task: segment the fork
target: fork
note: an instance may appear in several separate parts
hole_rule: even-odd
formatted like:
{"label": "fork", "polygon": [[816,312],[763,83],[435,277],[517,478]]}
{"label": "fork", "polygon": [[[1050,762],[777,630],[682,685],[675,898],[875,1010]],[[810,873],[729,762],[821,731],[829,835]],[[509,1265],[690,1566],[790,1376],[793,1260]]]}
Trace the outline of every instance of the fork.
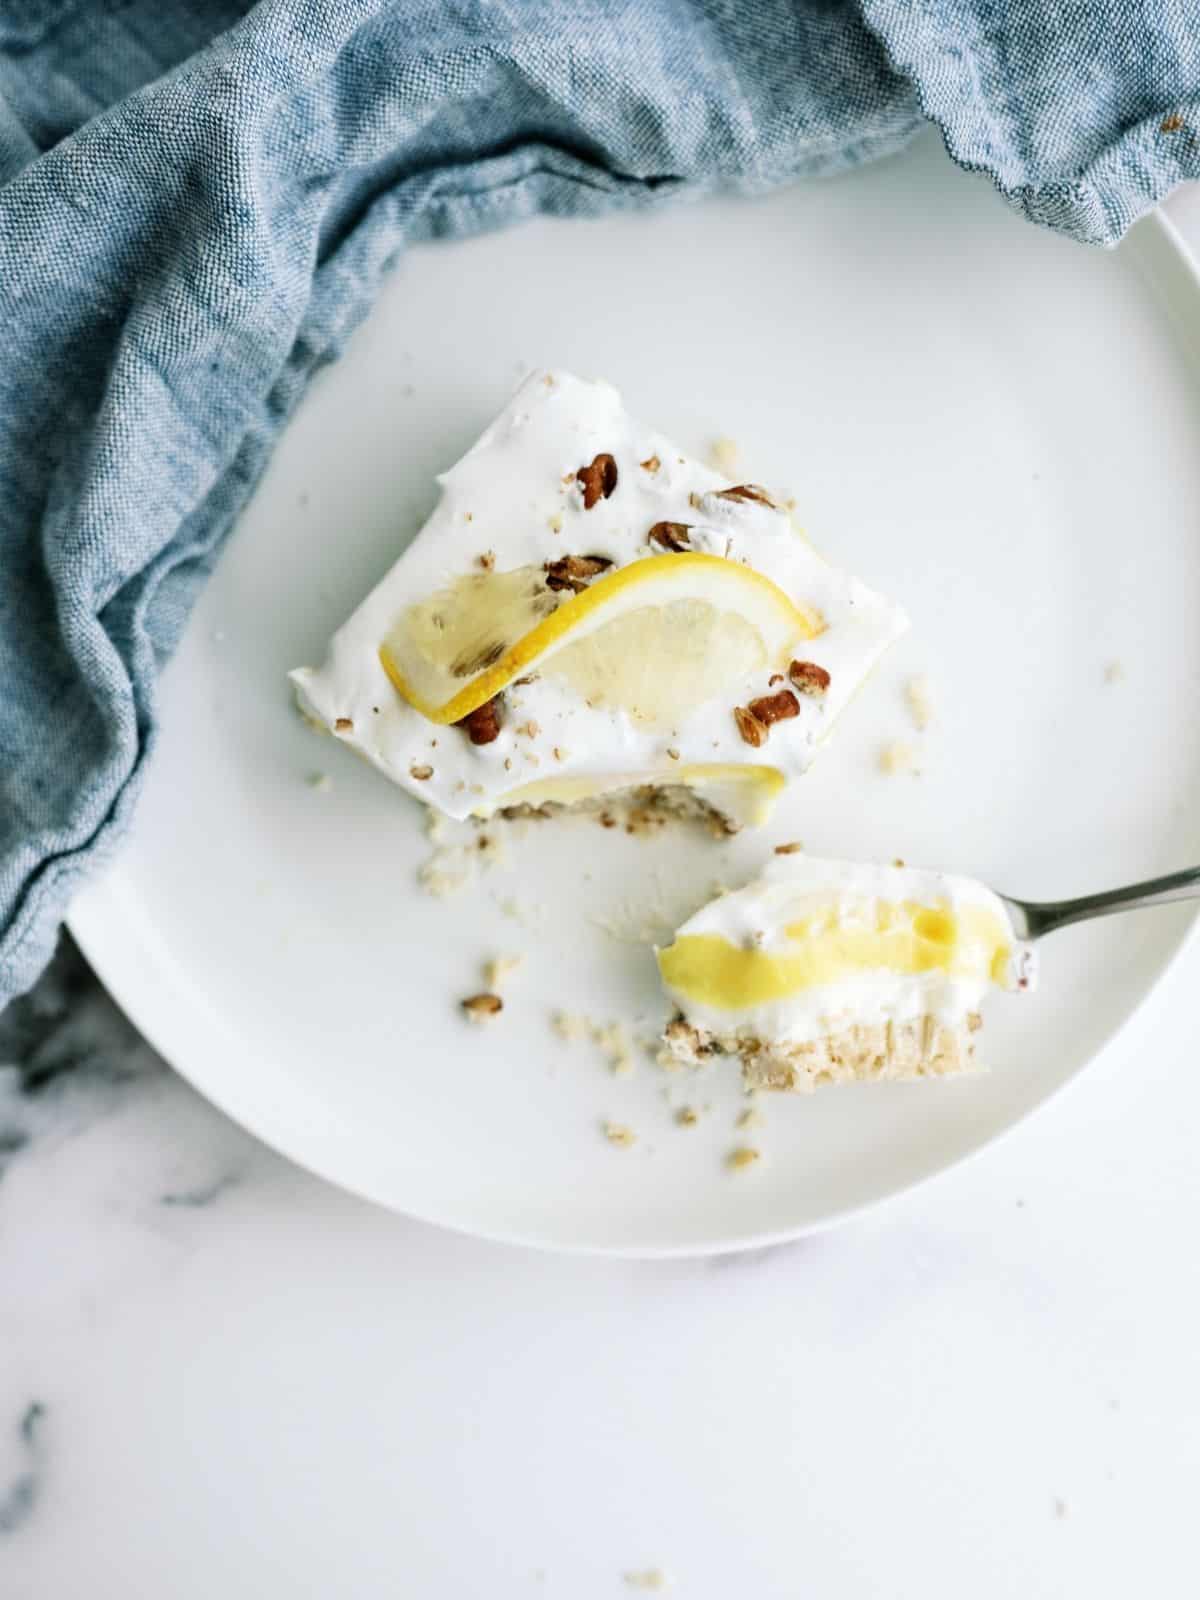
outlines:
{"label": "fork", "polygon": [[1132,885],[1067,900],[1048,902],[1027,902],[1003,895],[999,896],[1011,916],[1015,935],[1023,941],[1033,941],[1074,923],[1122,911],[1200,898],[1200,868],[1191,868]]}

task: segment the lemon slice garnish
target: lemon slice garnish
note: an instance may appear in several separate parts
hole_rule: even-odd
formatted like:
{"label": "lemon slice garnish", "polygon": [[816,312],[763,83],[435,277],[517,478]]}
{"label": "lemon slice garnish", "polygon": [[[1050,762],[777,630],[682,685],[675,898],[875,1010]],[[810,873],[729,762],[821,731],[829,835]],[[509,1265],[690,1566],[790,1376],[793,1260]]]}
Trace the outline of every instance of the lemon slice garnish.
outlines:
{"label": "lemon slice garnish", "polygon": [[569,806],[648,783],[662,786],[679,786],[696,791],[719,811],[739,824],[757,825],[766,820],[778,795],[786,785],[784,775],[774,767],[763,765],[738,766],[726,763],[696,763],[654,772],[637,771],[552,777],[528,782],[501,794],[495,804],[506,806],[556,804]]}
{"label": "lemon slice garnish", "polygon": [[823,621],[815,611],[796,603],[771,579],[743,564],[696,551],[647,557],[601,576],[578,594],[551,590],[540,567],[471,574],[404,611],[380,648],[381,663],[399,694],[430,720],[443,724],[460,721],[523,673],[555,669],[592,705],[620,705],[641,720],[657,722],[697,705],[751,671],[785,669],[795,645],[823,631]]}

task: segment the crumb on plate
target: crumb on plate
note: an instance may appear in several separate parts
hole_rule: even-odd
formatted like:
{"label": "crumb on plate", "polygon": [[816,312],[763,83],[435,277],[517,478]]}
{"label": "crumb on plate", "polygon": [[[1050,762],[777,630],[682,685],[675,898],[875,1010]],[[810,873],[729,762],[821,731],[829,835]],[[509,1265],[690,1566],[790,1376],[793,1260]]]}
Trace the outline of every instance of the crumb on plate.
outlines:
{"label": "crumb on plate", "polygon": [[660,1567],[628,1571],[623,1574],[623,1581],[630,1588],[646,1591],[662,1591],[668,1587],[669,1580],[666,1574]]}
{"label": "crumb on plate", "polygon": [[893,741],[882,749],[879,756],[879,768],[884,775],[895,776],[905,775],[916,776],[919,772],[916,749],[912,744],[902,741]]}
{"label": "crumb on plate", "polygon": [[636,1143],[636,1136],[632,1129],[625,1125],[606,1121],[602,1125],[603,1133],[608,1142],[620,1148],[630,1148]]}
{"label": "crumb on plate", "polygon": [[740,457],[740,448],[736,441],[728,437],[719,437],[713,441],[708,452],[708,464],[717,472],[729,477],[736,477],[739,471]]}
{"label": "crumb on plate", "polygon": [[933,702],[929,678],[924,675],[917,675],[908,680],[905,691],[908,706],[915,727],[920,731],[925,731],[933,721]]}
{"label": "crumb on plate", "polygon": [[495,957],[486,962],[483,969],[485,983],[488,990],[495,992],[501,987],[505,979],[522,965],[524,958],[521,954]]}

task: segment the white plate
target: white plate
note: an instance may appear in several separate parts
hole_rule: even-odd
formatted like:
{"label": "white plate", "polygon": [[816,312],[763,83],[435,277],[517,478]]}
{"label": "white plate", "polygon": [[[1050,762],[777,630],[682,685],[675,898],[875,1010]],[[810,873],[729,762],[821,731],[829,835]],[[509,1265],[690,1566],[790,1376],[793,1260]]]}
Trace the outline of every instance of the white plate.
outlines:
{"label": "white plate", "polygon": [[[1022,223],[927,141],[903,159],[751,203],[724,201],[590,223],[549,222],[408,255],[345,359],[316,382],[202,599],[163,686],[161,744],[120,863],[75,904],[73,930],[116,997],[169,1060],[230,1115],[313,1171],[398,1210],[484,1235],[554,1247],[645,1253],[717,1250],[805,1231],[935,1173],[1008,1127],[1077,1071],[1125,1021],[1177,950],[1190,919],[1174,910],[1067,931],[1048,944],[1038,996],[996,999],[983,1036],[991,1074],[945,1085],[867,1085],[771,1103],[754,1139],[766,1159],[747,1175],[724,1170],[740,1096],[727,1066],[670,1078],[643,1056],[631,1078],[614,1077],[592,1044],[562,1044],[547,1023],[553,1007],[651,1026],[661,1014],[650,951],[598,926],[617,918],[629,932],[696,905],[716,880],[737,881],[789,836],[818,853],[895,857],[969,871],[1016,894],[1054,896],[1118,883],[1199,860],[1200,505],[1195,278],[1165,225],[1144,222],[1116,255],[1087,250]],[[768,831],[721,846],[694,836],[633,840],[582,822],[528,828],[499,864],[456,898],[432,900],[414,882],[429,848],[415,804],[292,715],[284,671],[319,658],[327,636],[390,562],[434,500],[433,477],[479,432],[525,367],[543,363],[610,377],[634,411],[696,449],[720,433],[741,441],[747,477],[793,488],[817,545],[910,608],[914,629],[851,708],[830,748]],[[880,744],[910,733],[901,686],[913,671],[929,673],[940,711],[917,779],[880,776]],[[501,1018],[474,1030],[457,1013],[488,955],[524,952]],[[598,1132],[604,1118],[636,1130],[634,1149],[614,1149]],[[703,1107],[698,1127],[678,1128],[671,1106]],[[320,769],[333,776],[328,793],[306,783]]]}

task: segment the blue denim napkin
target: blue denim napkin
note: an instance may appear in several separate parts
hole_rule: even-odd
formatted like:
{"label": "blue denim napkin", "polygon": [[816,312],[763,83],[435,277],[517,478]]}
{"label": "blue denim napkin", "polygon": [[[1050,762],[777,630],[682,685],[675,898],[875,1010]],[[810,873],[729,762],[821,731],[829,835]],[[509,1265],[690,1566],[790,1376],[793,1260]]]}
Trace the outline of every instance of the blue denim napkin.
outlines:
{"label": "blue denim napkin", "polygon": [[279,431],[315,368],[337,355],[407,242],[494,227],[540,211],[571,215],[660,203],[685,186],[759,190],[799,175],[825,174],[894,150],[931,117],[958,163],[988,174],[1004,197],[1033,220],[1106,245],[1181,179],[1200,176],[1200,0],[928,0],[392,0],[6,0],[0,8],[0,1004],[30,985],[48,957],[69,895],[127,823],[154,734],[156,676]]}

